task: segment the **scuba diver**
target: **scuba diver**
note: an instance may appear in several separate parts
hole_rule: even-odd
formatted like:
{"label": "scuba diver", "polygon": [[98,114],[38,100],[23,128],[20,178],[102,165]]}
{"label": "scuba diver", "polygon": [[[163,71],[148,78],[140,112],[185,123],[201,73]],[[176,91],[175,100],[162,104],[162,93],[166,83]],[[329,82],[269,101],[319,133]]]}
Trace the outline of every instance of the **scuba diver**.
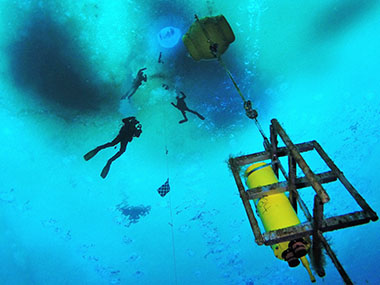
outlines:
{"label": "scuba diver", "polygon": [[185,122],[188,121],[186,114],[186,110],[187,111],[196,115],[202,120],[206,119],[205,118],[197,112],[189,109],[186,104],[184,100],[185,100],[186,96],[181,90],[180,93],[183,96],[176,96],[177,101],[177,105],[172,102],[171,103],[174,107],[181,111],[184,117],[184,119],[178,122],[180,123],[180,124]]}
{"label": "scuba diver", "polygon": [[143,81],[146,82],[147,80],[147,75],[142,72],[148,68],[143,68],[138,71],[138,72],[135,79],[134,78],[133,84],[130,90],[124,94],[121,98],[121,100],[125,99],[127,96],[129,100],[135,93],[139,87],[140,86],[141,86]]}
{"label": "scuba diver", "polygon": [[162,59],[162,52],[160,52],[158,60],[158,63],[164,64],[164,61]]}
{"label": "scuba diver", "polygon": [[122,119],[122,121],[124,124],[121,128],[116,138],[110,142],[99,146],[84,155],[84,159],[87,161],[96,155],[100,150],[117,145],[120,142],[120,150],[113,156],[108,160],[106,164],[101,173],[101,177],[104,178],[106,177],[109,171],[112,162],[122,155],[125,151],[128,143],[132,141],[133,137],[139,137],[142,132],[142,126],[138,120],[134,116],[133,116]]}

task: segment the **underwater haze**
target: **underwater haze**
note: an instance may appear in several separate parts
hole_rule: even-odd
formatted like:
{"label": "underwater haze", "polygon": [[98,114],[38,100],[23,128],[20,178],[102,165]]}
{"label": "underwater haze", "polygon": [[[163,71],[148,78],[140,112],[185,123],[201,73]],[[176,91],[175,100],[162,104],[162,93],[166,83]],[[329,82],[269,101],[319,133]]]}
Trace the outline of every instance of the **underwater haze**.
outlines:
{"label": "underwater haze", "polygon": [[[275,257],[270,247],[257,245],[235,182],[227,163],[229,157],[264,151],[262,137],[253,121],[246,118],[241,98],[221,65],[216,61],[193,61],[181,39],[194,21],[194,13],[201,17],[224,14],[236,37],[222,57],[246,98],[251,100],[259,115],[258,119],[267,137],[272,117],[277,119],[295,143],[317,140],[376,213],[380,212],[379,176],[380,140],[380,18],[380,2],[375,0],[325,0],[321,1],[257,0],[224,1],[220,0],[118,0],[106,1],[84,0],[0,0],[0,139],[0,283],[8,285],[77,284],[310,284],[309,276],[304,267],[289,268],[287,263]],[[380,284],[378,271],[380,222],[370,223],[324,234],[354,284]],[[114,161],[105,180],[100,175],[108,159],[117,153],[119,145],[102,150],[87,162],[83,156],[96,147],[111,141],[119,134],[123,118],[135,116],[142,126],[142,134],[129,142],[124,153]],[[343,187],[325,186],[332,200],[325,205],[325,216],[340,215],[360,210]],[[318,284],[345,284],[330,259],[326,257],[326,276],[321,278],[313,271]],[[187,113],[188,122],[179,123],[183,118],[181,111],[172,106],[181,90],[186,96],[187,106],[202,115]],[[135,76],[142,67],[147,77],[130,99],[119,100],[133,88]],[[302,193],[311,208],[314,191],[308,187]],[[322,170],[318,158],[310,155],[306,161]],[[169,191],[163,198],[157,191],[166,185]]]}

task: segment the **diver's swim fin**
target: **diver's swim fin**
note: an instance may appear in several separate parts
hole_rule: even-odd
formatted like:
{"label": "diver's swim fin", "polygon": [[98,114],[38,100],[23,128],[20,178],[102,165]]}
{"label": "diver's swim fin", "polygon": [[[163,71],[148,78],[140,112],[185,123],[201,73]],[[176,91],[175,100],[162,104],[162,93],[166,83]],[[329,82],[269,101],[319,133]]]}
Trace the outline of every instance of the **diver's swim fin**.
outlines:
{"label": "diver's swim fin", "polygon": [[105,167],[103,169],[101,173],[101,176],[103,179],[107,177],[105,176],[107,176],[110,169],[111,164],[107,163]]}
{"label": "diver's swim fin", "polygon": [[198,114],[198,116],[201,120],[205,120],[205,119],[202,115]]}
{"label": "diver's swim fin", "polygon": [[84,155],[84,159],[87,161],[93,157],[97,154],[99,150],[97,148],[93,150],[92,150],[86,154]]}

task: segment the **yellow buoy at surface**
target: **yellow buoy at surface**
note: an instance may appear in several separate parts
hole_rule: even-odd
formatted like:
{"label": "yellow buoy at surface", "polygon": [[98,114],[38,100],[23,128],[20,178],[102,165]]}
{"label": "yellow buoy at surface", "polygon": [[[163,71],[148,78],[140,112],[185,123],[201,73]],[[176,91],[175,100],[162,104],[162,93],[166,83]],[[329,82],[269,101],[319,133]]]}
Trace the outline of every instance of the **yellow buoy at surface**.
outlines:
{"label": "yellow buoy at surface", "polygon": [[215,55],[211,52],[210,48],[211,42],[217,45],[217,50],[219,55],[223,54],[227,49],[231,43],[235,40],[234,34],[229,24],[223,15],[211,17],[206,17],[198,20],[191,25],[187,33],[182,38],[183,42],[192,58],[197,61],[203,59],[215,59]]}

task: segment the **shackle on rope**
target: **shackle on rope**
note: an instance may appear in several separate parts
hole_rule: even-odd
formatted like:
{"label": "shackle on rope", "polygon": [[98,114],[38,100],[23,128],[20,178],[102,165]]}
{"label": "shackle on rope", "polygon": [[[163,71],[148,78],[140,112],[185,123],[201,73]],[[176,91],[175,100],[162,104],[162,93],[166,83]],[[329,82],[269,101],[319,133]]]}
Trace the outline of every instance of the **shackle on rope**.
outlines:
{"label": "shackle on rope", "polygon": [[257,111],[256,110],[252,108],[252,102],[250,100],[246,100],[245,102],[244,100],[244,107],[247,117],[251,119],[256,119],[258,115]]}

